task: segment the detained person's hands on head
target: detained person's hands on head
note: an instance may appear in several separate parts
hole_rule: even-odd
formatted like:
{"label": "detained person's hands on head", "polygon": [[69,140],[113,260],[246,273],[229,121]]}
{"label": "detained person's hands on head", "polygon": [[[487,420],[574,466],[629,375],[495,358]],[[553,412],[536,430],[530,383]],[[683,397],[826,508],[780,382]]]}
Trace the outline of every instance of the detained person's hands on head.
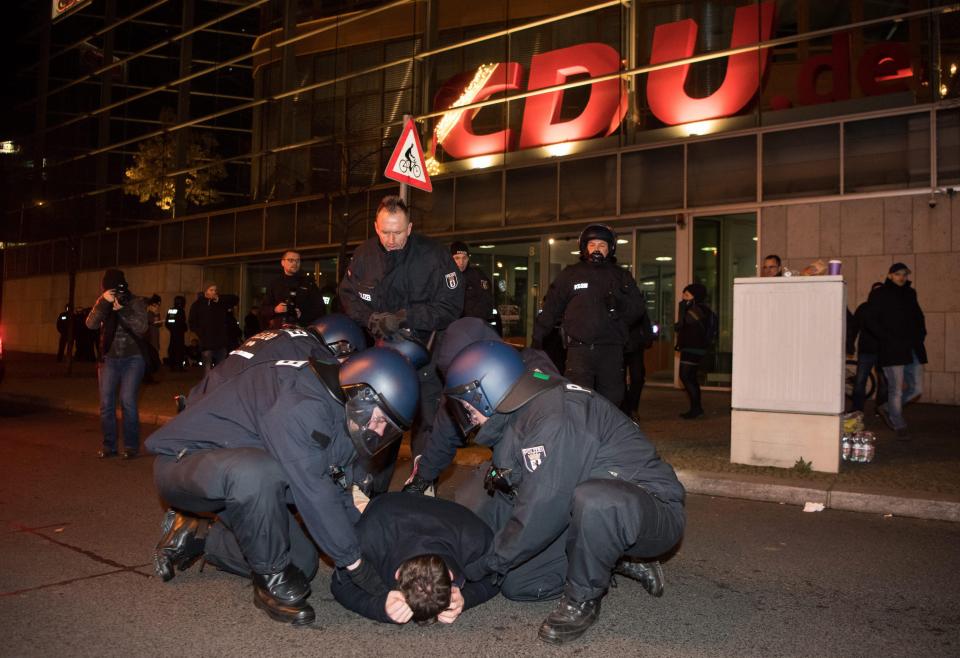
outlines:
{"label": "detained person's hands on head", "polygon": [[450,606],[438,615],[437,619],[440,623],[449,624],[453,623],[463,611],[465,602],[459,587],[452,584],[450,594]]}
{"label": "detained person's hands on head", "polygon": [[410,621],[413,616],[413,612],[401,591],[396,590],[392,590],[388,593],[385,605],[385,611],[388,617],[397,624],[404,624]]}

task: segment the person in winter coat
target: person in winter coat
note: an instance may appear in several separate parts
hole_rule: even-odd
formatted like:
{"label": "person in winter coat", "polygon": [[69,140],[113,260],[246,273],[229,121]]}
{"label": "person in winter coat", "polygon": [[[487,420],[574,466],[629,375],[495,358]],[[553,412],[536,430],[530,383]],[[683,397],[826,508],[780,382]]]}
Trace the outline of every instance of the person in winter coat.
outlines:
{"label": "person in winter coat", "polygon": [[199,336],[201,356],[206,371],[226,359],[230,338],[228,322],[236,323],[229,312],[232,307],[238,304],[240,298],[231,294],[219,295],[217,283],[209,282],[204,285],[204,292],[198,294],[197,300],[191,307],[189,315],[189,328]]}
{"label": "person in winter coat", "polygon": [[679,376],[689,399],[690,409],[680,416],[685,419],[694,419],[704,414],[701,401],[701,392],[698,377],[698,369],[714,338],[716,320],[712,310],[705,304],[706,288],[702,283],[692,283],[683,289],[678,314],[678,321],[675,328],[677,337],[676,350],[680,352],[680,361]]}
{"label": "person in winter coat", "polygon": [[912,272],[903,262],[897,262],[889,268],[887,279],[881,287],[873,291],[868,299],[869,303],[875,306],[877,330],[879,337],[878,363],[883,369],[888,385],[888,401],[878,408],[883,418],[901,440],[909,439],[907,424],[902,415],[902,407],[918,399],[922,393],[923,364],[928,362],[924,344],[926,333],[924,315],[918,303],[916,293],[907,277]]}
{"label": "person in winter coat", "polygon": [[[875,306],[868,300],[858,306],[854,314],[852,324],[848,319],[848,326],[853,325],[853,338],[856,342],[857,367],[852,397],[852,411],[864,411],[866,396],[866,383],[871,371],[876,370],[877,374],[877,384],[876,401],[879,406],[887,400],[886,388],[882,370],[877,364],[879,349],[879,339]],[[882,282],[875,282],[871,288],[871,292],[883,286]]]}

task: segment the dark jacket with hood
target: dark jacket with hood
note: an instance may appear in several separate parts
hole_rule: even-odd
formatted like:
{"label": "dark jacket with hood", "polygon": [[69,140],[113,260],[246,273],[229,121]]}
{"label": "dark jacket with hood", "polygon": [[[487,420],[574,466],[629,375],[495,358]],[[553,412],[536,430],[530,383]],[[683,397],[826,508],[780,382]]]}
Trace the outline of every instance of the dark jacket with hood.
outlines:
{"label": "dark jacket with hood", "polygon": [[908,280],[903,286],[899,286],[888,278],[882,286],[872,291],[867,302],[875,307],[877,332],[879,339],[878,361],[881,366],[905,365],[912,363],[914,352],[921,363],[927,363],[927,357],[924,344],[926,332],[924,315],[918,303],[916,293]]}
{"label": "dark jacket with hood", "polygon": [[564,269],[551,284],[545,297],[542,311],[535,321],[532,345],[539,348],[544,338],[562,320],[562,327],[568,345],[574,343],[605,345],[626,345],[629,334],[629,326],[644,313],[644,301],[631,274],[616,264],[616,258],[610,257],[599,263],[583,260]]}
{"label": "dark jacket with hood", "polygon": [[[493,531],[468,509],[454,502],[436,498],[395,492],[381,495],[369,503],[356,527],[364,560],[369,560],[389,590],[397,590],[395,572],[405,560],[425,554],[435,554],[441,557],[453,575],[453,584],[461,589],[465,610],[484,602],[496,595],[499,590],[486,579],[468,583],[463,576],[464,566],[481,558],[489,549],[493,540]],[[367,594],[339,569],[331,578],[331,591],[341,605],[368,618],[387,623],[393,623],[384,610],[388,591],[378,595]]]}
{"label": "dark jacket with hood", "polygon": [[370,238],[357,248],[339,288],[339,295],[344,313],[362,327],[367,327],[370,315],[376,312],[394,313],[403,310],[406,316],[405,325],[414,330],[421,341],[428,341],[432,332],[445,330],[449,324],[460,317],[463,310],[464,290],[461,273],[447,250],[433,240],[412,232],[402,250],[386,251],[377,237]]}
{"label": "dark jacket with hood", "polygon": [[554,377],[553,386],[540,393],[511,413],[494,413],[480,429],[475,442],[493,447],[493,464],[503,471],[510,469],[508,478],[516,493],[512,501],[512,514],[496,535],[492,549],[484,558],[466,570],[471,579],[490,572],[503,574],[539,553],[560,535],[569,524],[575,487],[589,479],[615,479],[633,483],[668,505],[676,506],[682,515],[685,492],[672,467],[661,459],[652,444],[632,421],[603,396],[569,383],[564,378]]}

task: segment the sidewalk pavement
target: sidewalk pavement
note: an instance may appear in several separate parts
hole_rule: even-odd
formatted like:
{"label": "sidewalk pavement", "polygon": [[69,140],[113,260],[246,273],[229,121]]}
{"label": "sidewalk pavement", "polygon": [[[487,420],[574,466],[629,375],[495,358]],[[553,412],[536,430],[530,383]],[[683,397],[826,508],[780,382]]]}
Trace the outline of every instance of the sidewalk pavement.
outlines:
{"label": "sidewalk pavement", "polygon": [[[840,474],[806,473],[790,469],[760,468],[729,463],[730,426],[729,393],[706,393],[704,405],[708,412],[704,418],[691,421],[680,420],[677,415],[686,408],[683,391],[648,386],[644,391],[638,416],[640,427],[650,437],[665,460],[671,463],[689,493],[775,502],[792,505],[819,504],[828,509],[960,522],[960,443],[956,428],[960,426],[960,407],[923,404],[912,405],[906,412],[914,440],[908,442],[896,441],[890,431],[876,418],[868,417],[868,428],[878,433],[877,456],[872,464],[843,464]],[[96,416],[99,408],[95,363],[74,363],[69,377],[66,363],[57,363],[51,354],[7,353],[5,378],[0,385],[0,402],[14,402]],[[202,369],[195,368],[179,374],[163,370],[157,375],[159,383],[142,385],[139,414],[144,425],[160,425],[175,415],[173,395],[188,392],[202,377]],[[490,450],[475,445],[458,451],[456,464],[470,467],[490,458]],[[401,458],[410,459],[407,443],[401,449]]]}

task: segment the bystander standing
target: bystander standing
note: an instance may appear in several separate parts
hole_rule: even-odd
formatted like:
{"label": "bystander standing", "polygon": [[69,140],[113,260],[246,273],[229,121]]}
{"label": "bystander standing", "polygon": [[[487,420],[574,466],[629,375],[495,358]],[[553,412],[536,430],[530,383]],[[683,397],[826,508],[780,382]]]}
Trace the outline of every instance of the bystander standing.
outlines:
{"label": "bystander standing", "polygon": [[204,291],[198,294],[197,299],[191,307],[188,321],[190,330],[196,333],[199,339],[201,357],[205,370],[209,370],[227,357],[230,334],[228,330],[229,310],[239,302],[238,296],[231,294],[219,295],[217,283],[209,282],[204,285]]}

